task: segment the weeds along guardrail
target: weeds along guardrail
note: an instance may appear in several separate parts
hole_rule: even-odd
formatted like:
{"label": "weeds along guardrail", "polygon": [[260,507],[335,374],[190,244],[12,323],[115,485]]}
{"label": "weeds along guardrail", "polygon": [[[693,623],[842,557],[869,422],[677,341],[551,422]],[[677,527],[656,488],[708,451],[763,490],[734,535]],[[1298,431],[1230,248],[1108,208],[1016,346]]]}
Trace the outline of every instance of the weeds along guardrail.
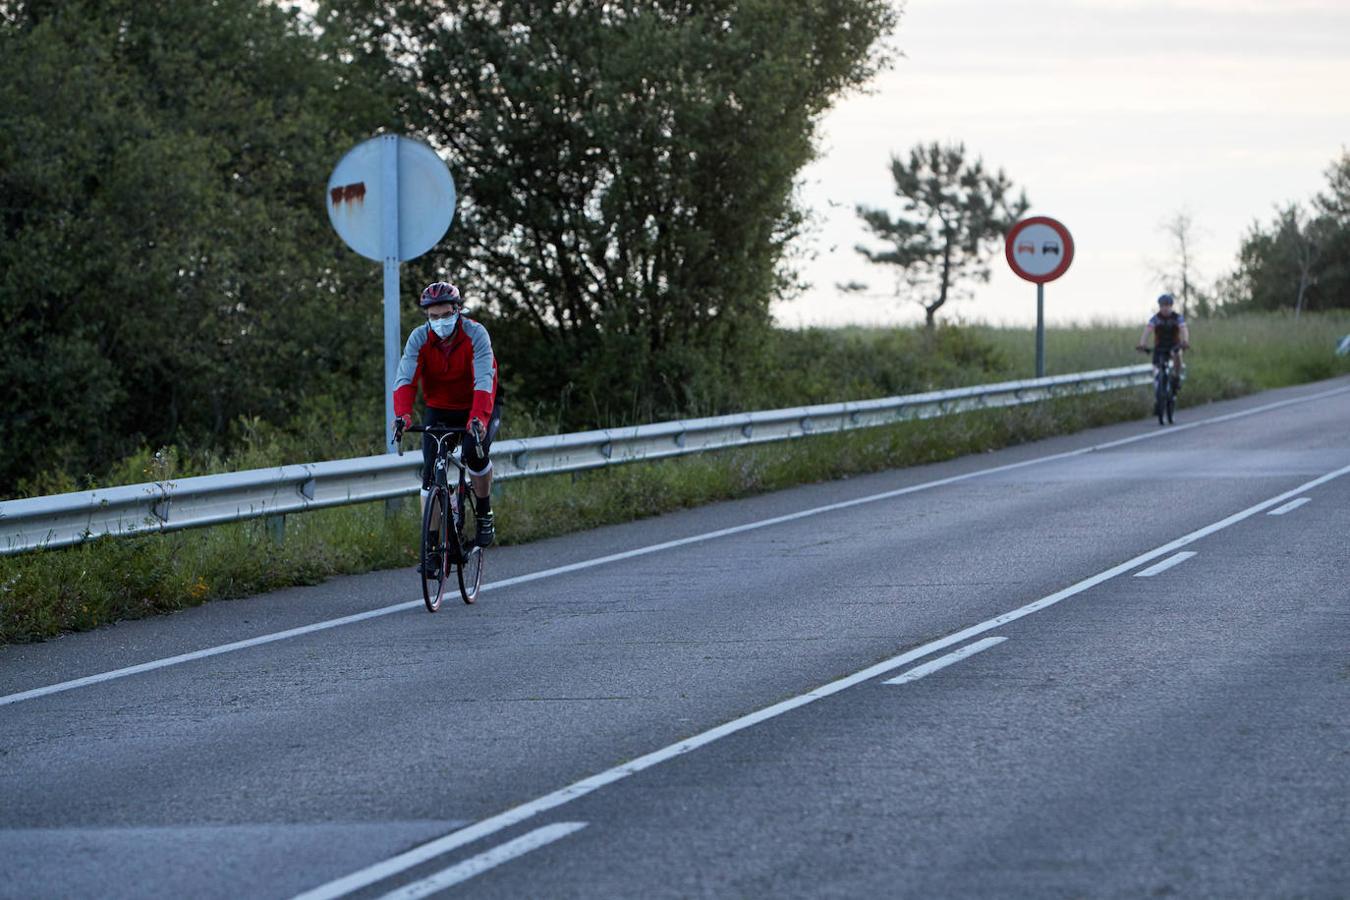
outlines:
{"label": "weeds along guardrail", "polygon": [[[420,451],[253,470],[0,502],[0,555],[67,546],[95,538],[140,535],[267,517],[275,537],[281,537],[285,514],[412,495],[419,489]],[[1126,388],[1151,383],[1150,366],[1142,365],[879,399],[773,410],[497,442],[492,449],[497,480],[574,471],[872,427]]]}

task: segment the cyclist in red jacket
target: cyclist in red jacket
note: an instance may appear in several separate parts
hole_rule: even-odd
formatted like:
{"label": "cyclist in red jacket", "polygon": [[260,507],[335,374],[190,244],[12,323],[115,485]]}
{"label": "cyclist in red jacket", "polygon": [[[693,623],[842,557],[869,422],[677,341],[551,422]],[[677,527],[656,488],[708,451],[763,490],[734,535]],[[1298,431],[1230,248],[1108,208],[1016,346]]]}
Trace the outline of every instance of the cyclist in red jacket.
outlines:
{"label": "cyclist in red jacket", "polygon": [[[397,369],[393,399],[396,432],[411,425],[416,389],[420,385],[426,408],[424,425],[466,428],[463,455],[475,497],[476,543],[484,548],[493,544],[496,526],[491,506],[492,465],[488,451],[500,425],[500,408],[497,402],[497,366],[487,328],[463,314],[463,301],[457,287],[445,282],[433,282],[422,292],[419,305],[429,321],[411,331]],[[423,499],[427,496],[434,467],[435,441],[430,435],[423,435]]]}

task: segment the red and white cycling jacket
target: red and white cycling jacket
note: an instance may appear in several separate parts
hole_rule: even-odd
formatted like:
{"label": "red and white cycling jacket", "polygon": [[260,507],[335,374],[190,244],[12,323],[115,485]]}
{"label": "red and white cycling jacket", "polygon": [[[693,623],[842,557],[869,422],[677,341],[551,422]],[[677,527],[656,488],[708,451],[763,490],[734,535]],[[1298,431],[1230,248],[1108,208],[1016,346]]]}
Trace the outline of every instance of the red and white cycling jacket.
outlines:
{"label": "red and white cycling jacket", "polygon": [[432,331],[429,324],[424,324],[411,331],[396,371],[393,405],[396,416],[411,415],[416,391],[419,384],[427,407],[448,410],[469,410],[469,416],[487,422],[494,406],[497,387],[497,366],[486,327],[461,314],[455,329],[448,338],[442,339]]}

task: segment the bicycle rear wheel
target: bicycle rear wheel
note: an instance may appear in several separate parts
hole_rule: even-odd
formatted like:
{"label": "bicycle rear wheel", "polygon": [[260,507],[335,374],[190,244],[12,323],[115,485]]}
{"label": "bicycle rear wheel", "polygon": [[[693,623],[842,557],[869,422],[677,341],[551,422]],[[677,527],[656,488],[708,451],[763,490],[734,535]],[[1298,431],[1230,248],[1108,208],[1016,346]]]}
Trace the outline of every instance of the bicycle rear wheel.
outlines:
{"label": "bicycle rear wheel", "polygon": [[1166,404],[1166,418],[1168,424],[1174,424],[1175,394],[1169,389]]}
{"label": "bicycle rear wheel", "polygon": [[454,537],[449,531],[447,510],[448,492],[443,488],[432,488],[426,500],[422,533],[421,574],[425,605],[429,612],[436,612],[440,607],[449,575],[449,548]]}

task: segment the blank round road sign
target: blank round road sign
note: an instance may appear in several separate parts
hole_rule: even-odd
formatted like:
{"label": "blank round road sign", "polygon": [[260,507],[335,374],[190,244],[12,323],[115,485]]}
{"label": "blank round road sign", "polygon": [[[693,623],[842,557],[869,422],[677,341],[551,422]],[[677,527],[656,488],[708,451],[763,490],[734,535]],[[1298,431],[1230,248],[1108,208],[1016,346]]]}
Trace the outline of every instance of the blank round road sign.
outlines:
{"label": "blank round road sign", "polygon": [[[453,179],[445,162],[427,144],[402,136],[397,136],[398,235],[398,259],[404,261],[418,257],[436,245],[448,230],[455,212],[456,191]],[[382,190],[383,144],[387,136],[379,136],[357,145],[340,160],[329,179],[326,202],[330,221],[339,235],[354,251],[372,260],[383,261]]]}
{"label": "blank round road sign", "polygon": [[1071,235],[1063,224],[1049,217],[1034,217],[1017,222],[1007,234],[1005,252],[1010,266],[1016,274],[1026,280],[1038,283],[1048,282],[1058,278],[1068,269],[1073,257],[1074,247]]}

